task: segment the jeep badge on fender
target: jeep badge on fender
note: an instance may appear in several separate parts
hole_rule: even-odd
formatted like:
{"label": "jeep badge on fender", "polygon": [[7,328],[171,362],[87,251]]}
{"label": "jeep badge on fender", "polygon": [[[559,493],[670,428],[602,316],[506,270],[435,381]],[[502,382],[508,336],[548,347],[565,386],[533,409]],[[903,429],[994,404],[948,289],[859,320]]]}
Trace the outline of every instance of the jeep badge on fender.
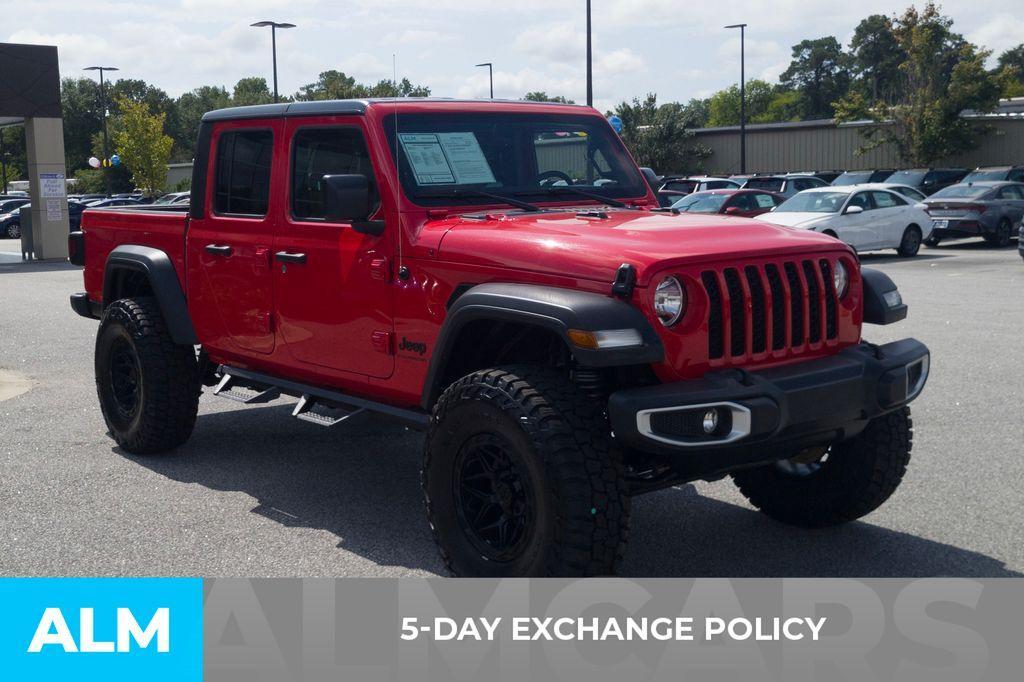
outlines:
{"label": "jeep badge on fender", "polygon": [[179,212],[138,207],[88,210],[72,239],[76,263],[84,264],[85,291],[70,297],[75,312],[100,320],[95,360],[98,395],[106,425],[117,444],[129,453],[157,455],[183,444],[195,427],[201,388],[242,403],[263,403],[283,395],[298,399],[292,415],[314,426],[333,426],[366,409],[425,431],[422,474],[427,516],[444,562],[453,574],[479,576],[610,575],[624,555],[632,496],[691,481],[730,477],[754,506],[775,519],[806,528],[844,523],[871,513],[897,490],[911,455],[910,404],[928,381],[929,351],[913,338],[876,346],[862,340],[862,324],[899,322],[908,312],[894,283],[882,273],[861,267],[852,248],[826,235],[736,217],[665,213],[609,122],[591,108],[550,103],[402,99],[286,103],[212,111],[203,117],[194,161],[191,203]]}

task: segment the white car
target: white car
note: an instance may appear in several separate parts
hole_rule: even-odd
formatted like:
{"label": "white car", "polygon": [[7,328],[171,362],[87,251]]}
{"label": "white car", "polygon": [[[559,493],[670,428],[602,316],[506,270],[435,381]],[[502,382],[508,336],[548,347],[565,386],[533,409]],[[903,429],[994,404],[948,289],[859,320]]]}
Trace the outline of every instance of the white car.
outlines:
{"label": "white car", "polygon": [[799,229],[813,230],[836,237],[860,251],[868,251],[895,248],[901,256],[917,255],[922,241],[928,238],[932,229],[932,222],[923,205],[892,190],[870,185],[847,186],[832,186],[805,190],[788,199],[771,212],[760,215],[757,220]]}

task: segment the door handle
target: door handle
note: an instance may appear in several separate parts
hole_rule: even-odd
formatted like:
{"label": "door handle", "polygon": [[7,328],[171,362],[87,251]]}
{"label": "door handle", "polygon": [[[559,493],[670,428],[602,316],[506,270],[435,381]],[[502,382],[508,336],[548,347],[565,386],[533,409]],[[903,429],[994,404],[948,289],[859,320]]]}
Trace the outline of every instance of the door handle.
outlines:
{"label": "door handle", "polygon": [[292,253],[284,251],[281,251],[274,254],[277,261],[291,263],[305,263],[307,258],[306,253]]}
{"label": "door handle", "polygon": [[232,246],[226,245],[208,244],[204,248],[205,251],[212,254],[222,256],[230,256],[233,251]]}

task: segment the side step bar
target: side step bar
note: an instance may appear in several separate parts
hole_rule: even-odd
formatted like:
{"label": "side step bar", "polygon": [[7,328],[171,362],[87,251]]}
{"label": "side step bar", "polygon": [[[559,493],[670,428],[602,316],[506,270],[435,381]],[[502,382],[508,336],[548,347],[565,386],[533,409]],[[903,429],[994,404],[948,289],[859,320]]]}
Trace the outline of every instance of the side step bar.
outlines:
{"label": "side step bar", "polygon": [[323,426],[333,426],[363,411],[376,412],[396,419],[413,428],[424,430],[429,422],[429,414],[420,410],[401,408],[346,394],[330,389],[312,386],[293,381],[221,364],[219,371],[224,377],[214,390],[214,394],[248,404],[268,402],[284,394],[300,399],[292,414],[296,418]]}

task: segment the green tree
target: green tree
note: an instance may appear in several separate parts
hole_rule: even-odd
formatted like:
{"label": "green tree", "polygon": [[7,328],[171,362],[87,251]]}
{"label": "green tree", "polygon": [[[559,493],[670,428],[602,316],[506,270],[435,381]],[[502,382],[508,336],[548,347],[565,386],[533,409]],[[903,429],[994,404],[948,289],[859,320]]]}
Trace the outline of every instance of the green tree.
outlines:
{"label": "green tree", "polygon": [[317,81],[301,87],[294,97],[298,100],[318,100],[347,99],[373,97],[428,97],[431,91],[428,87],[412,84],[406,77],[397,83],[391,80],[382,80],[372,85],[361,84],[343,72],[335,70],[329,70],[319,74]]}
{"label": "green tree", "polygon": [[856,28],[850,44],[853,70],[858,79],[864,94],[872,101],[883,100],[890,101],[895,97],[901,78],[898,66],[906,59],[906,54],[893,32],[893,20],[883,15],[871,15],[860,22]]}
{"label": "green tree", "polygon": [[917,166],[924,166],[973,148],[989,128],[983,123],[961,115],[965,111],[990,112],[998,105],[999,83],[984,67],[989,53],[967,42],[951,30],[952,20],[942,15],[934,3],[929,2],[921,12],[911,6],[893,23],[893,32],[908,58],[900,65],[899,97],[892,103],[872,102],[855,90],[836,103],[837,118],[842,121],[868,118],[876,121],[876,125],[865,128],[866,144],[860,148],[862,152],[884,144],[894,144],[904,162]]}
{"label": "green tree", "polygon": [[707,126],[710,115],[710,100],[707,98],[702,99],[698,98],[691,98],[686,104],[682,105],[681,113],[688,121],[688,127],[695,128],[699,128]]}
{"label": "green tree", "polygon": [[92,137],[101,130],[100,88],[97,82],[86,78],[64,78],[61,82],[61,100],[65,150],[65,162],[69,173],[88,167],[88,159],[92,154]]}
{"label": "green tree", "polygon": [[175,137],[174,160],[181,162],[187,162],[192,160],[195,152],[194,148],[198,135],[199,125],[202,117],[206,112],[231,106],[232,102],[230,94],[224,87],[206,85],[182,94],[176,102],[178,125],[177,130],[168,131]]}
{"label": "green tree", "polygon": [[273,102],[273,96],[268,87],[266,79],[262,77],[247,77],[239,80],[234,86],[231,101],[231,106],[243,106],[265,104]]}
{"label": "green tree", "polygon": [[1005,51],[998,57],[997,66],[993,74],[999,83],[1002,97],[1017,97],[1024,96],[1024,43]]}
{"label": "green tree", "polygon": [[[733,85],[728,88],[716,92],[710,97],[706,125],[710,127],[730,126],[739,125],[740,121],[740,106],[741,102],[739,86]],[[751,79],[746,82],[745,94],[747,122],[763,117],[771,100],[774,91],[773,86],[765,81],[757,79]]]}
{"label": "green tree", "polygon": [[703,160],[712,153],[707,147],[694,143],[694,134],[687,130],[691,123],[685,106],[679,103],[669,103],[658,106],[656,94],[650,93],[642,100],[635,98],[630,102],[622,102],[611,112],[620,117],[623,124],[621,136],[639,165],[651,167],[660,173],[687,173],[700,170]]}
{"label": "green tree", "polygon": [[167,169],[174,140],[164,133],[165,113],[153,114],[144,103],[134,102],[127,98],[123,98],[117,102],[120,111],[114,136],[114,145],[126,168],[130,171],[133,182],[149,196],[153,196],[162,191],[166,183]]}
{"label": "green tree", "polygon": [[574,104],[575,102],[561,95],[550,96],[544,91],[531,91],[524,95],[523,99],[528,101],[561,103],[568,104]]}
{"label": "green tree", "polygon": [[800,91],[804,100],[804,118],[830,118],[833,114],[832,102],[846,94],[850,84],[849,60],[839,43],[833,36],[814,39],[806,39],[792,47],[792,60],[789,66],[780,76],[780,81],[783,86]]}

